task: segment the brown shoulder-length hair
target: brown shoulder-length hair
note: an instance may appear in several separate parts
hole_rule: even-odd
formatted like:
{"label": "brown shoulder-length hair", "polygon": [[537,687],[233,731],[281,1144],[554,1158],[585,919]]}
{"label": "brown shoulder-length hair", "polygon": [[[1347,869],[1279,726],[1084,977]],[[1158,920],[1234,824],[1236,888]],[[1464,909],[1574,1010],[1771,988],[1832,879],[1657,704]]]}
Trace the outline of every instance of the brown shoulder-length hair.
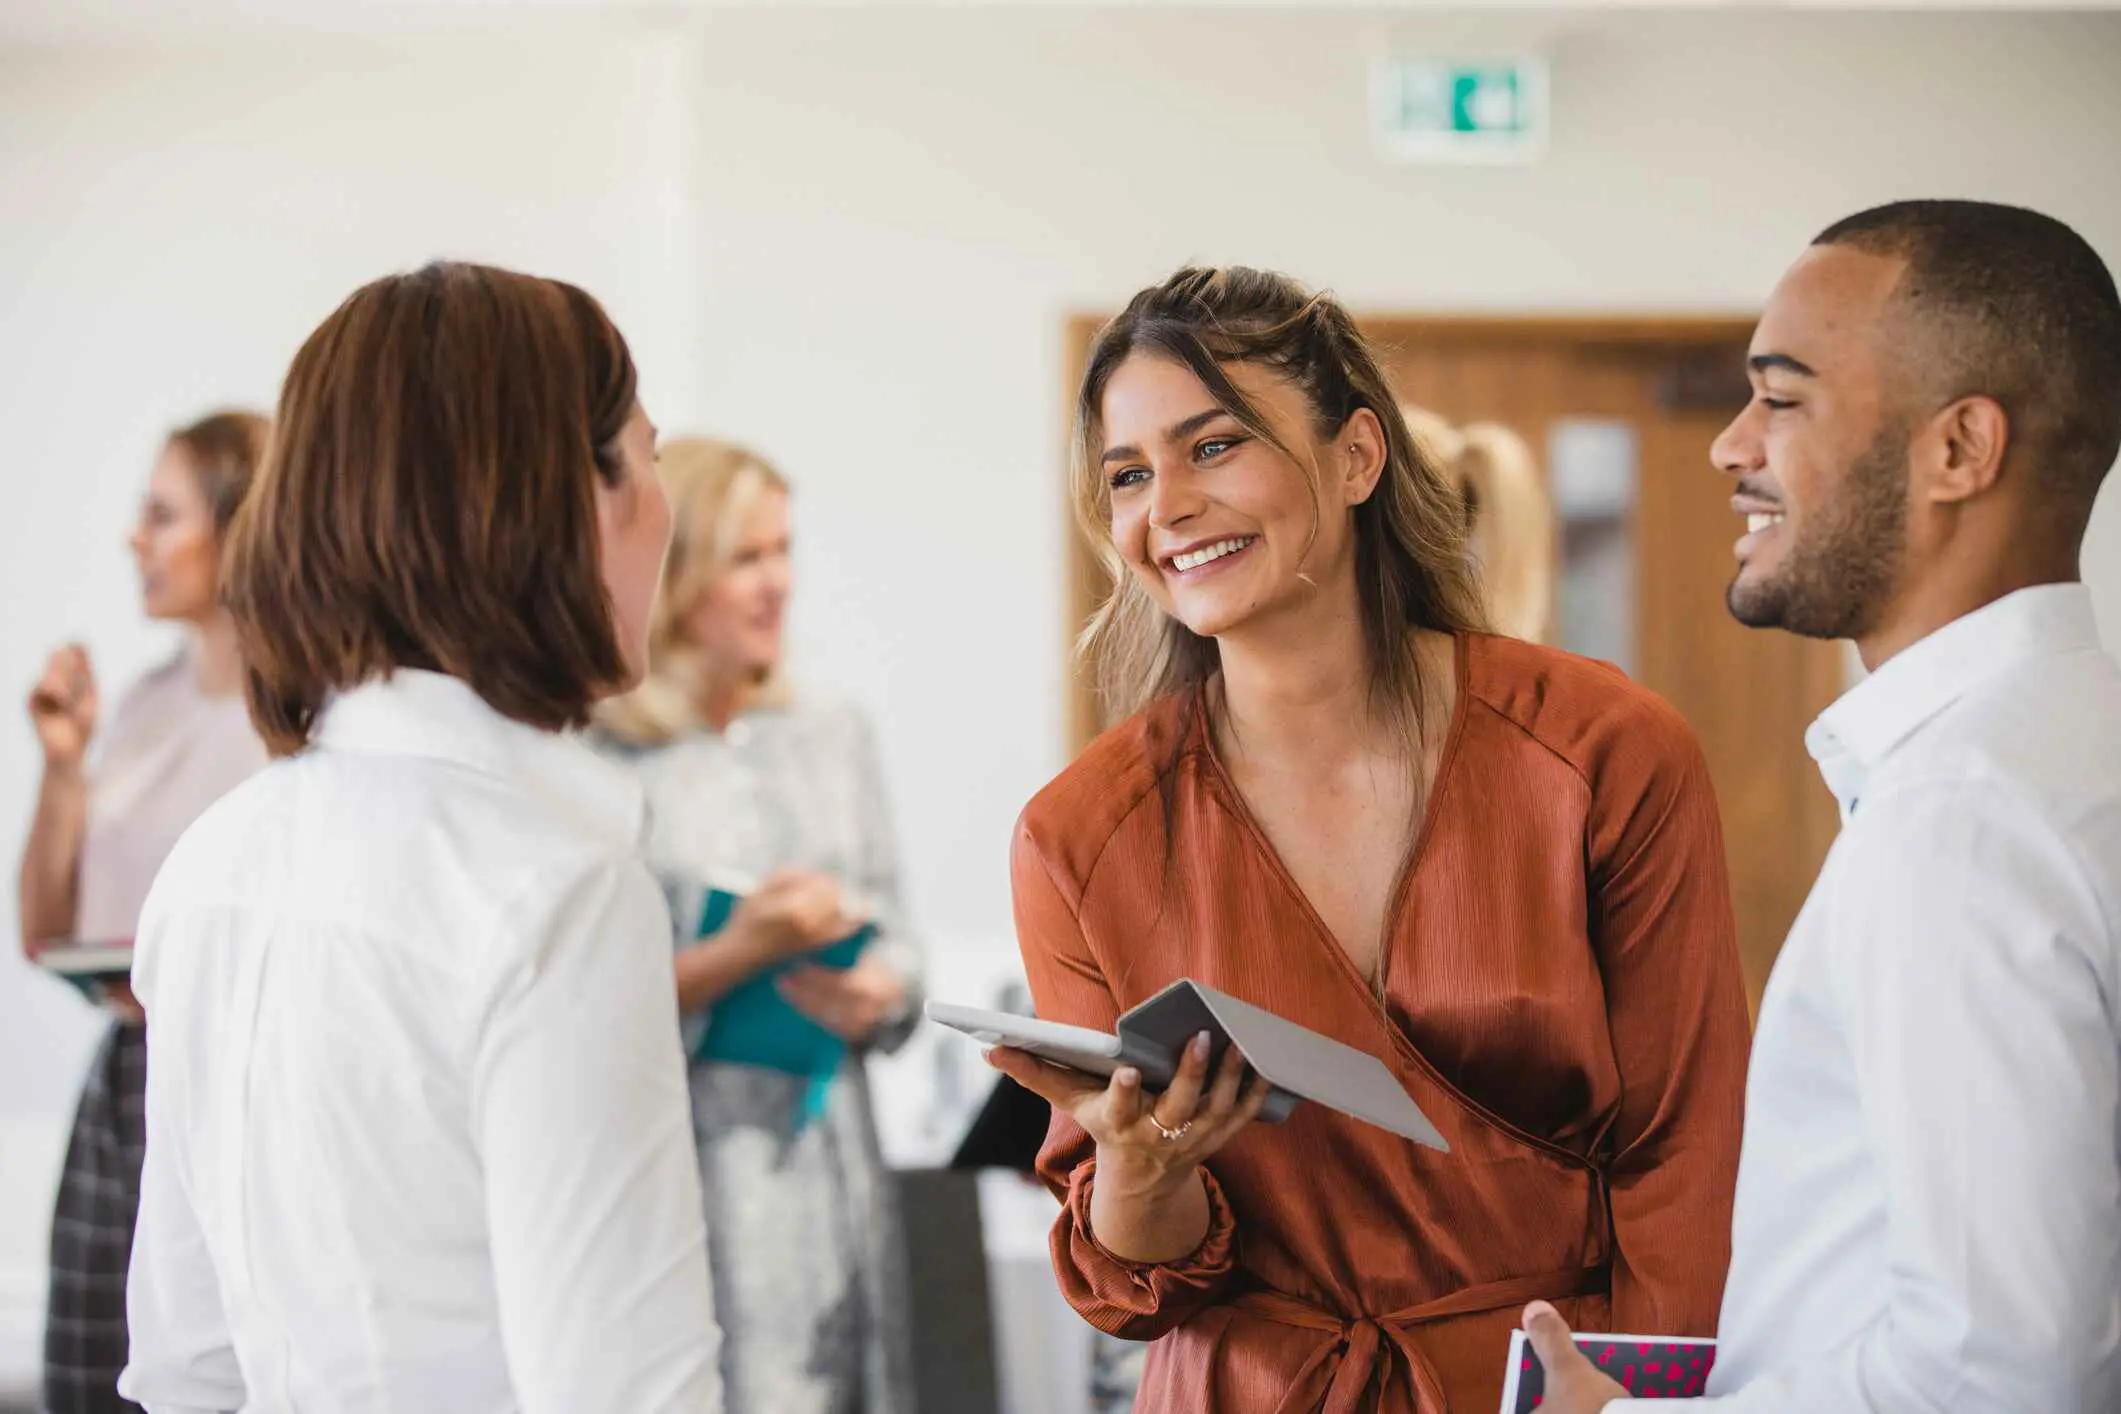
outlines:
{"label": "brown shoulder-length hair", "polygon": [[244,409],[227,409],[211,413],[169,434],[168,443],[182,451],[211,514],[217,541],[225,541],[237,510],[246,495],[265,456],[271,425],[264,415]]}
{"label": "brown shoulder-length hair", "polygon": [[1164,614],[1127,568],[1111,540],[1110,489],[1101,471],[1103,398],[1115,371],[1136,352],[1173,361],[1189,369],[1216,403],[1261,441],[1280,450],[1308,476],[1319,507],[1318,467],[1307,452],[1287,446],[1229,378],[1225,365],[1247,363],[1269,370],[1305,393],[1319,439],[1332,438],[1360,408],[1372,411],[1384,432],[1385,466],[1373,494],[1352,510],[1356,571],[1373,709],[1419,741],[1427,686],[1409,635],[1417,628],[1454,633],[1482,630],[1487,622],[1467,544],[1464,500],[1433,456],[1415,440],[1365,338],[1340,302],[1275,272],[1229,267],[1184,269],[1136,295],[1093,343],[1078,401],[1074,503],[1079,523],[1111,577],[1111,589],[1090,620],[1079,642],[1108,715],[1123,717],[1154,699],[1203,684],[1220,666],[1217,644]]}
{"label": "brown shoulder-length hair", "polygon": [[616,485],[624,475],[616,443],[635,403],[636,373],[625,340],[593,298],[572,285],[478,265],[439,262],[413,273],[389,276],[357,290],[307,339],[288,370],[267,460],[230,533],[223,591],[241,637],[252,720],[275,755],[302,749],[330,695],[400,668],[430,669],[461,679],[500,714],[546,730],[585,724],[595,698],[627,680],[600,564],[595,479]]}

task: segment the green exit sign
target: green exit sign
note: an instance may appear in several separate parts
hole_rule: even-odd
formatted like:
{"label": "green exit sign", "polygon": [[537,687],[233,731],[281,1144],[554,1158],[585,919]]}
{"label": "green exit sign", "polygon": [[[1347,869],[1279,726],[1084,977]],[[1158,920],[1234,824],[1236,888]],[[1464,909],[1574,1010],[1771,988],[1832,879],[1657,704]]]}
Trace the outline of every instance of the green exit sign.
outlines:
{"label": "green exit sign", "polygon": [[1388,58],[1376,64],[1372,84],[1372,117],[1382,151],[1394,159],[1413,162],[1529,162],[1543,154],[1548,138],[1547,72],[1543,61],[1533,56],[1511,59],[1463,60]]}

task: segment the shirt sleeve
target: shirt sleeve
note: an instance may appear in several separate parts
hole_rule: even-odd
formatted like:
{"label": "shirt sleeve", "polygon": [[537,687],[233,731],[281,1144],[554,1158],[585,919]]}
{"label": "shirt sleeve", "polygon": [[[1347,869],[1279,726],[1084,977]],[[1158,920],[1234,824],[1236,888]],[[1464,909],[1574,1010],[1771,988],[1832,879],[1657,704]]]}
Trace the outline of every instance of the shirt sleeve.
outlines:
{"label": "shirt sleeve", "polygon": [[502,985],[482,1029],[472,1077],[472,1132],[483,1166],[502,1346],[523,1414],[699,1414],[720,1409],[719,1335],[712,1305],[701,1192],[668,953],[668,917],[653,882],[637,863],[614,861],[586,875],[545,918],[518,922],[538,933]]}
{"label": "shirt sleeve", "polygon": [[[228,1414],[244,1407],[248,1393],[234,1350],[214,1262],[187,1183],[190,1086],[180,1055],[164,1061],[154,1055],[151,1033],[145,1104],[146,1149],[126,1292],[129,1353],[118,1391],[153,1414]],[[150,910],[140,932],[134,979],[143,1004],[152,1005],[156,967],[154,912]]]}
{"label": "shirt sleeve", "polygon": [[[1135,1340],[1155,1340],[1218,1298],[1235,1270],[1237,1224],[1230,1207],[1210,1169],[1200,1169],[1210,1205],[1210,1227],[1197,1251],[1178,1263],[1146,1264],[1125,1261],[1106,1250],[1095,1238],[1090,1223],[1090,1199],[1095,1179],[1095,1144],[1086,1132],[1057,1112],[1038,1160],[1038,1174],[1064,1204],[1050,1238],[1056,1275],[1067,1301],[1089,1324],[1108,1333]],[[1040,1019],[1110,1031],[1118,1019],[1118,1007],[1082,935],[1075,912],[1055,882],[1037,845],[1020,825],[1012,854],[1012,883],[1016,925],[1036,1013]]]}
{"label": "shirt sleeve", "polygon": [[2064,838],[2002,785],[1932,784],[1865,800],[1841,844],[1845,877],[1862,883],[1838,893],[1829,921],[1836,947],[1833,982],[1861,1100],[1865,1142],[1882,1183],[1887,1255],[1879,1316],[1835,1355],[1811,1364],[1784,1366],[1731,1395],[1702,1403],[1725,1414],[1817,1409],[1859,1414],[2088,1414],[2108,1410],[2121,1375],[2121,1171],[2117,1171],[2115,1124],[2121,1105],[2111,938],[2102,905]]}
{"label": "shirt sleeve", "polygon": [[1591,934],[1605,987],[1609,1034],[1622,1086],[1621,1104],[1606,1145],[1614,1241],[1612,1330],[1678,1335],[1714,1335],[1730,1249],[1730,1226],[1741,1135],[1750,1029],[1717,807],[1703,754],[1683,721],[1660,705],[1631,731],[1625,752],[1594,782]]}

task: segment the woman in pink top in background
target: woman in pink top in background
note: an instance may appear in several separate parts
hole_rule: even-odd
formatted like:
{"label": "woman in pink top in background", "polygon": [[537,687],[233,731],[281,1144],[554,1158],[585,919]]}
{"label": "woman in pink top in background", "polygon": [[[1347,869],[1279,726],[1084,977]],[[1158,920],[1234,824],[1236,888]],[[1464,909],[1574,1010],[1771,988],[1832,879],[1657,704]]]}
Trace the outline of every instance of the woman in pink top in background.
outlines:
{"label": "woman in pink top in background", "polygon": [[[130,939],[153,877],[178,837],[209,804],[267,762],[245,708],[234,629],[217,593],[221,540],[261,458],[270,424],[258,415],[234,410],[209,416],[171,435],[153,469],[130,545],[140,573],[143,609],[150,618],[184,625],[183,649],[128,689],[99,734],[99,690],[87,651],[73,643],[53,653],[27,704],[43,753],[42,781],[21,867],[18,893],[21,936],[27,954],[59,941],[114,942]],[[102,995],[113,1020],[90,1066],[70,1141],[53,1221],[41,1408],[52,1414],[97,1414],[134,1409],[116,1390],[126,1358],[125,1287],[144,1151],[145,1032],[142,1014],[127,988],[118,983]]]}

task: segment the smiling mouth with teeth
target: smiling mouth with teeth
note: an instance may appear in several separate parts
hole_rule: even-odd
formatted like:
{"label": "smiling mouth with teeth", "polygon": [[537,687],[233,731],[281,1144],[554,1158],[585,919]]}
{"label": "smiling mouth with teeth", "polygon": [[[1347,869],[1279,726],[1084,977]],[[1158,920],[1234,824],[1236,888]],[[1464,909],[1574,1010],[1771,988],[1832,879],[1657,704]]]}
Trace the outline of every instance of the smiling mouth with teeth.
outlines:
{"label": "smiling mouth with teeth", "polygon": [[1782,524],[1785,518],[1784,513],[1752,513],[1747,516],[1746,522],[1748,533],[1757,533],[1771,526]]}
{"label": "smiling mouth with teeth", "polygon": [[1247,536],[1228,539],[1171,557],[1168,562],[1179,574],[1187,573],[1249,546],[1258,537]]}

